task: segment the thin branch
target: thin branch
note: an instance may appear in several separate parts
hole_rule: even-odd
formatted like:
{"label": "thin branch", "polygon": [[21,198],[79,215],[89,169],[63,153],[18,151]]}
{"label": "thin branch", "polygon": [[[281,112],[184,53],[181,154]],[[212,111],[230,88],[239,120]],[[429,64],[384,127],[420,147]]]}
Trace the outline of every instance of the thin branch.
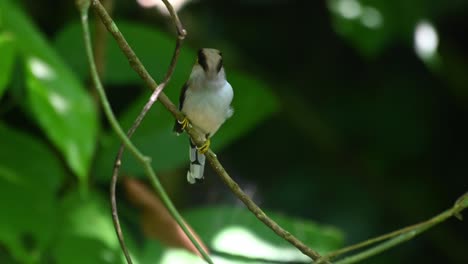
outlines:
{"label": "thin branch", "polygon": [[[98,0],[92,0],[92,7],[96,12],[103,22],[107,29],[112,35],[116,41],[118,45],[122,50],[128,60],[130,65],[134,70],[146,84],[149,87],[153,90],[157,89],[157,84],[148,72],[127,42],[122,34],[119,30],[117,26],[111,18],[105,9]],[[177,108],[169,99],[164,93],[161,93],[158,99],[178,120],[182,120],[185,116],[177,110]]]}
{"label": "thin branch", "polygon": [[[89,28],[88,21],[88,9],[85,4],[84,6],[79,5],[81,13],[81,19],[83,31],[83,36],[85,43],[86,51],[93,81],[95,87],[101,100],[102,105],[105,113],[112,127],[117,134],[134,155],[141,158],[146,159],[128,139],[118,123],[118,122],[114,115],[110,106],[103,88],[98,76],[98,74],[94,60],[91,44]],[[124,241],[122,231],[118,220],[117,211],[112,210],[112,216],[114,223],[119,241],[128,264],[133,264],[129,253]],[[112,204],[114,207],[115,200],[112,200]],[[115,196],[115,193],[111,194]]]}
{"label": "thin branch", "polygon": [[[210,149],[205,155],[215,171],[223,180],[237,197],[246,205],[249,210],[253,212],[255,216],[274,231],[278,235],[300,250],[301,252],[315,260],[321,257],[317,252],[307,246],[267,216],[241,189],[238,185],[229,175],[225,170],[213,152]],[[101,4],[97,0],[93,0],[93,7],[103,22],[116,40],[119,46],[126,56],[131,66],[140,76],[150,88],[154,90],[158,88],[155,82],[142,64],[121,33],[116,25]],[[182,120],[184,116],[175,106],[163,92],[161,92],[159,98],[161,102],[173,115],[177,120]],[[203,145],[205,137],[193,128],[187,126],[186,130],[195,143],[199,146]],[[164,1],[166,5],[168,1]]]}
{"label": "thin branch", "polygon": [[[128,148],[131,152],[142,165],[159,195],[171,214],[200,253],[208,263],[213,263],[210,258],[190,232],[182,218],[172,203],[155,174],[150,163],[150,159],[139,152],[137,148],[133,145],[123,131],[113,113],[108,100],[101,83],[94,62],[89,31],[88,16],[89,1],[77,1],[80,10],[83,29],[83,37],[85,41],[86,50],[90,67],[92,78],[100,97],[106,115],[112,127],[122,141],[124,146]],[[164,82],[156,88],[142,112],[135,122],[138,124],[130,129],[129,134],[133,134],[136,128],[153,103],[157,100],[159,95],[171,76],[177,61],[178,56],[180,53],[180,47],[185,35],[178,38],[173,58]],[[119,241],[126,257],[127,263],[132,264],[131,257],[125,244],[118,218],[115,196],[115,186],[118,178],[113,176],[111,186],[112,215]],[[117,175],[122,162],[117,157],[114,169],[114,175]],[[123,147],[119,152],[118,157],[122,157]]]}
{"label": "thin branch", "polygon": [[182,24],[177,14],[177,13],[173,7],[169,2],[168,0],[162,0],[168,10],[175,25],[179,36],[181,36],[185,37],[187,33]]}
{"label": "thin branch", "polygon": [[394,238],[389,240],[358,254],[343,259],[335,263],[346,264],[355,263],[380,253],[384,251],[401,243],[411,239],[418,234],[430,227],[428,226],[423,229],[417,229],[411,232],[405,233],[398,236]]}
{"label": "thin branch", "polygon": [[318,260],[315,264],[323,263],[323,261],[328,260],[363,247],[389,239],[389,240],[369,249],[352,256],[350,256],[336,262],[336,264],[347,264],[354,263],[382,252],[388,249],[413,238],[417,235],[453,216],[460,218],[460,214],[468,205],[468,193],[466,193],[457,200],[453,206],[449,209],[423,222],[403,228],[399,230],[374,238],[346,247],[330,253]]}
{"label": "thin branch", "polygon": [[[104,75],[105,71],[106,54],[107,40],[108,36],[106,27],[104,26],[102,22],[98,21],[95,24],[95,30],[93,47],[94,53],[94,60],[96,65],[97,71],[101,79]],[[109,14],[112,14],[113,6],[113,0],[102,0],[102,4],[106,9]]]}

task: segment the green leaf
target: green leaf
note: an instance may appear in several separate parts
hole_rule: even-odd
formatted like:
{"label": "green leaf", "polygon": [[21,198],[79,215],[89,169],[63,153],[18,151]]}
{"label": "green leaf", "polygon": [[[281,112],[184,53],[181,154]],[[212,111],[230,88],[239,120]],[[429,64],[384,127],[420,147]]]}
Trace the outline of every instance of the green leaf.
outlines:
{"label": "green leaf", "polygon": [[[84,56],[84,53],[74,52],[70,52],[70,50],[80,50],[85,51],[85,47],[84,42],[82,39],[82,33],[81,22],[78,20],[74,22],[65,26],[53,39],[52,44],[54,48],[63,60],[81,80],[88,80],[90,76],[89,65],[86,56]],[[94,30],[95,26],[90,21],[90,31],[92,38],[94,35]],[[107,42],[112,42],[112,39],[108,36]],[[106,65],[107,67],[112,66],[110,65]]]}
{"label": "green leaf", "polygon": [[56,210],[57,206],[55,197],[64,175],[60,162],[45,145],[30,136],[6,127],[0,123],[0,211],[2,215],[0,219],[0,242],[6,246],[13,257],[20,262],[27,263],[35,262],[40,258],[43,251],[51,241],[56,231]]}
{"label": "green leaf", "polygon": [[[255,217],[252,213],[241,207],[235,208],[224,206],[195,209],[184,214],[186,220],[197,232],[208,247],[216,251],[213,257],[215,263],[252,263],[252,259],[258,259],[255,263],[259,263],[307,261],[309,258],[278,236]],[[322,226],[310,221],[301,220],[269,212],[270,217],[304,243],[322,254],[337,249],[343,245],[342,233],[335,228],[328,226]],[[198,263],[199,258],[185,251],[162,248],[155,242],[146,244],[142,259],[142,263]]]}
{"label": "green leaf", "polygon": [[11,77],[15,59],[15,49],[13,41],[10,35],[4,32],[0,34],[0,93],[0,99],[3,93],[7,87]]}
{"label": "green leaf", "polygon": [[116,236],[110,215],[110,209],[102,198],[93,193],[82,197],[77,191],[66,196],[62,202],[60,208],[62,219],[57,238],[56,243],[52,249],[52,255],[57,264],[62,264],[87,263],[92,264],[115,263],[122,263],[120,247]]}
{"label": "green leaf", "polygon": [[[0,7],[3,26],[14,38],[16,46],[24,61],[26,76],[26,82],[28,90],[27,102],[24,106],[29,107],[39,125],[54,144],[63,154],[67,163],[83,184],[86,183],[87,176],[95,146],[97,130],[97,121],[96,108],[89,94],[86,93],[85,89],[72,72],[65,65],[25,15],[12,4],[7,1],[0,1]],[[75,50],[69,53],[78,53],[82,54],[81,50]]]}

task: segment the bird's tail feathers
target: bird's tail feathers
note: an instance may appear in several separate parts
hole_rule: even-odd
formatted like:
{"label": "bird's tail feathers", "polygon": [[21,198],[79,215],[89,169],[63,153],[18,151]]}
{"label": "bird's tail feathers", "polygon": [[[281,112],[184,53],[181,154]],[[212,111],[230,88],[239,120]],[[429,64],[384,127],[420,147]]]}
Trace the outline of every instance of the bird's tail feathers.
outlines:
{"label": "bird's tail feathers", "polygon": [[205,164],[205,155],[200,153],[199,152],[195,144],[190,140],[190,168],[188,172],[187,173],[187,181],[192,184],[197,183],[195,182],[200,181],[204,178],[203,176]]}

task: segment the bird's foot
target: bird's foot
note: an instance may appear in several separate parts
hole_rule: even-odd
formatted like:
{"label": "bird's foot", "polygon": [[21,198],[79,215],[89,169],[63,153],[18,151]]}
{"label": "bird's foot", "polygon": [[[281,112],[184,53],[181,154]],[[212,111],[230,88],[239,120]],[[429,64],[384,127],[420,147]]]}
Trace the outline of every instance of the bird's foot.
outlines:
{"label": "bird's foot", "polygon": [[183,117],[185,118],[181,121],[178,121],[178,123],[182,125],[182,130],[186,130],[184,129],[189,126],[189,119],[188,121],[187,117]]}
{"label": "bird's foot", "polygon": [[207,139],[204,144],[200,147],[197,147],[197,150],[202,154],[206,153],[210,147],[211,141],[210,143],[210,139]]}

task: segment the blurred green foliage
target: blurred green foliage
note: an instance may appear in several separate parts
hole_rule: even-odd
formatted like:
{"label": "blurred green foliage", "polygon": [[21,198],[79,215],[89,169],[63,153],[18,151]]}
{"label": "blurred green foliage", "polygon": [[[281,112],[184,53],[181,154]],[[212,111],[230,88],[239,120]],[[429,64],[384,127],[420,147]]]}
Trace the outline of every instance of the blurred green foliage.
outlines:
{"label": "blurred green foliage", "polygon": [[[262,207],[274,212],[270,215],[288,230],[321,253],[425,219],[450,206],[468,187],[466,160],[467,139],[468,49],[466,12],[468,4],[466,0],[438,1],[333,0],[325,1],[222,1],[206,0],[188,5],[179,12],[189,34],[174,75],[165,91],[174,102],[194,63],[196,47],[216,47],[223,51],[228,79],[235,90],[234,113],[213,139],[213,147],[231,174]],[[0,263],[124,263],[114,232],[107,200],[107,186],[119,142],[102,116],[91,86],[78,17],[73,1],[22,1],[0,0]],[[226,263],[263,263],[270,261],[305,261],[301,254],[276,236],[242,207],[237,206],[224,185],[208,169],[205,184],[192,186],[185,183],[188,141],[185,135],[177,138],[171,131],[174,119],[157,103],[134,136],[133,142],[153,160],[153,165],[183,212],[187,221],[214,252],[215,261]],[[170,61],[175,42],[175,34],[168,18],[151,9],[144,10],[132,1],[114,1],[116,23],[156,81],[161,80]],[[370,263],[467,263],[466,224],[449,220],[442,227],[432,230],[414,242],[366,261]],[[150,94],[110,36],[106,42],[105,69],[102,78],[114,108],[124,128],[128,129]],[[186,252],[170,249],[143,236],[138,225],[139,211],[127,203],[125,196],[119,195],[122,221],[128,244],[137,263],[195,263],[199,261]],[[434,31],[437,42],[431,58],[418,56],[416,34],[421,24]],[[125,155],[122,172],[127,176],[142,177],[142,170],[130,155]],[[220,242],[223,236],[229,241],[241,240],[236,244]],[[335,226],[325,226],[296,216]]]}
{"label": "blurred green foliage", "polygon": [[84,86],[56,54],[56,53],[34,27],[27,17],[13,5],[8,3],[9,1],[1,1],[3,34],[10,35],[18,51],[25,72],[24,81],[27,91],[27,110],[33,113],[34,119],[49,138],[63,154],[65,159],[70,167],[79,178],[86,185],[91,160],[95,147],[97,128],[97,117],[96,110],[90,95],[85,92]]}
{"label": "blurred green foliage", "polygon": [[12,40],[9,35],[4,33],[5,34],[0,35],[0,56],[3,60],[0,60],[0,71],[3,73],[0,77],[0,99],[7,86],[9,81],[11,77],[11,71],[13,70],[15,55],[15,48]]}
{"label": "blurred green foliage", "polygon": [[65,174],[59,160],[47,146],[23,132],[14,130],[0,125],[0,143],[2,147],[0,153],[0,207],[1,211],[0,224],[0,241],[9,251],[13,258],[22,263],[38,263],[56,234],[58,207],[57,193],[62,181],[65,179]]}
{"label": "blurred green foliage", "polygon": [[[122,263],[120,247],[116,238],[112,221],[109,217],[109,212],[108,203],[99,194],[94,193],[84,198],[77,192],[72,192],[62,199],[60,206],[60,225],[56,229],[57,233],[55,241],[51,248],[51,254],[55,263],[88,263],[92,264],[105,263]],[[77,249],[80,253],[77,258]]]}

